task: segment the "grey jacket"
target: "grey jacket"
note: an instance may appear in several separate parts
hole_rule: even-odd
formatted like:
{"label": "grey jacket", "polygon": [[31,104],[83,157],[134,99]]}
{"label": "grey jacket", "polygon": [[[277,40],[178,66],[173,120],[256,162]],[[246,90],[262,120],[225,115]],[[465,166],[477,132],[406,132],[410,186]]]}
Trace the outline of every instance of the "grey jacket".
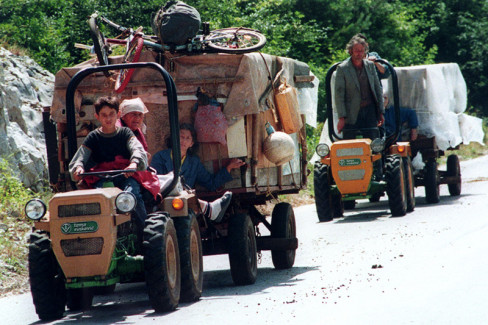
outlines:
{"label": "grey jacket", "polygon": [[[355,124],[356,122],[360,107],[361,98],[359,81],[357,77],[355,69],[350,58],[349,58],[337,66],[335,81],[335,93],[334,91],[335,107],[339,118],[343,117],[346,118],[346,124]],[[378,111],[384,113],[382,90],[382,86],[376,72],[374,63],[366,59],[363,60],[364,66],[375,102]]]}

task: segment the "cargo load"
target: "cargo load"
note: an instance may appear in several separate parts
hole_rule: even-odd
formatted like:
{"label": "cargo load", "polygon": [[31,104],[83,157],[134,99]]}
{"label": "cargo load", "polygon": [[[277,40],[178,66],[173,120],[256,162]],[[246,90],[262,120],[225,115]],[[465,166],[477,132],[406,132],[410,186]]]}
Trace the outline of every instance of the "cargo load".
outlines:
{"label": "cargo load", "polygon": [[[224,188],[241,188],[245,191],[264,193],[272,190],[297,191],[306,185],[306,144],[304,123],[316,127],[318,80],[313,74],[307,64],[293,59],[258,53],[231,55],[225,54],[181,55],[166,53],[162,55],[149,51],[143,51],[139,62],[158,62],[171,74],[176,84],[180,123],[195,123],[197,103],[197,90],[203,90],[220,108],[227,123],[226,141],[206,143],[199,143],[198,155],[209,172],[215,172],[227,163],[229,159],[237,157],[247,161],[247,168],[234,170],[232,174],[234,180],[226,184]],[[149,69],[137,69],[126,89],[119,95],[121,99],[140,97],[150,111],[146,115],[146,137],[151,155],[166,148],[166,140],[169,135],[169,123],[166,108],[167,98],[161,95],[161,87],[165,87],[161,76]],[[300,118],[296,132],[289,134],[295,143],[295,153],[290,161],[278,166],[269,161],[264,154],[263,144],[268,135],[265,125],[268,121],[276,131],[289,131],[284,129],[274,96],[277,88],[286,81],[286,86],[296,95],[295,104],[291,105],[292,101],[287,102],[287,109]],[[81,144],[88,132],[95,127],[95,122],[93,102],[100,96],[113,93],[113,83],[100,72],[84,80],[76,92],[75,99],[78,143]],[[50,112],[51,118],[57,125],[59,144],[60,170],[59,174],[68,180],[67,167],[66,138],[62,131],[66,122],[65,99],[66,87],[74,74],[86,67],[92,66],[97,62],[93,59],[71,67],[63,68],[56,74],[54,99]],[[122,57],[110,57],[110,64],[121,63]],[[270,75],[277,82],[272,86],[270,79]]]}

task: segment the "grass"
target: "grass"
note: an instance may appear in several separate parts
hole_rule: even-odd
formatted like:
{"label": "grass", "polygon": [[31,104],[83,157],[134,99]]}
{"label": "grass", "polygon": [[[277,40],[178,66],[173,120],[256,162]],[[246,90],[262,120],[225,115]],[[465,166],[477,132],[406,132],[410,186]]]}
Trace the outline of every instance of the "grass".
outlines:
{"label": "grass", "polygon": [[28,237],[32,227],[32,222],[25,217],[24,210],[25,203],[30,199],[41,195],[45,197],[50,193],[35,193],[29,189],[25,188],[21,182],[15,176],[15,174],[11,168],[7,159],[0,158],[0,296],[12,292],[20,292],[25,291],[27,284],[27,249]]}

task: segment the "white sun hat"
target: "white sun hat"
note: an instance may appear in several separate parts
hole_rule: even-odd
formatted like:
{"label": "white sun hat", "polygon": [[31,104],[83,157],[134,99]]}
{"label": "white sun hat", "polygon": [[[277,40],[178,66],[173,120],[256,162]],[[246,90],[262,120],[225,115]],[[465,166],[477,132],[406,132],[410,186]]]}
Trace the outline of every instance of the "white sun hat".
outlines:
{"label": "white sun hat", "polygon": [[143,102],[140,98],[134,98],[132,99],[126,99],[122,101],[119,107],[121,113],[121,117],[122,117],[131,112],[140,112],[144,114],[148,113],[149,112],[147,108]]}

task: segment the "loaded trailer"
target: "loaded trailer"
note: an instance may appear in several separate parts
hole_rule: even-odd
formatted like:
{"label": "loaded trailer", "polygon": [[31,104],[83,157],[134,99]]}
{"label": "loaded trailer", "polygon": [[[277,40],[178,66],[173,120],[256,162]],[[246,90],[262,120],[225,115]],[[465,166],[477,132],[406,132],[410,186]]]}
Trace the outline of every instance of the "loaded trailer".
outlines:
{"label": "loaded trailer", "polygon": [[[293,207],[285,201],[274,205],[270,220],[257,208],[281,194],[297,193],[307,186],[305,123],[315,124],[318,81],[304,62],[258,53],[233,55],[223,54],[180,55],[143,51],[138,63],[123,64],[120,56],[109,57],[109,65],[99,66],[95,59],[62,69],[56,75],[53,103],[43,114],[48,154],[50,184],[56,193],[41,216],[42,204],[36,201],[30,205],[29,215],[38,218],[30,247],[33,255],[47,242],[58,248],[48,254],[56,258],[50,273],[39,276],[32,268],[33,276],[59,291],[47,297],[42,294],[46,288],[33,288],[34,301],[42,319],[56,318],[65,302],[58,293],[68,289],[68,308],[88,307],[94,294],[101,288],[114,288],[117,283],[146,280],[151,304],[158,311],[175,309],[179,300],[192,301],[202,296],[203,255],[228,254],[233,282],[238,285],[253,284],[257,276],[258,252],[270,250],[275,268],[281,269],[293,267],[298,243]],[[121,191],[117,189],[82,189],[70,179],[68,168],[70,160],[89,132],[98,126],[93,105],[97,98],[106,95],[118,96],[120,100],[140,97],[149,111],[145,117],[145,135],[150,156],[171,144],[175,176],[171,176],[170,186],[162,190],[159,201],[149,196],[145,200],[148,213],[142,247],[133,247],[131,211],[121,211],[116,199]],[[215,173],[233,158],[240,158],[247,164],[231,172],[232,180],[216,191],[211,192],[203,188],[188,189],[180,177],[179,123],[195,123],[199,110],[207,108],[197,100],[202,91],[217,108],[226,131],[223,139],[203,138],[196,153],[209,173]],[[214,223],[204,218],[197,199],[213,200],[226,191],[233,191],[232,201],[221,223]],[[129,67],[135,70],[123,93],[115,94],[114,87],[116,72]],[[164,282],[153,288],[148,281],[157,278],[147,259],[162,264]],[[90,247],[81,244],[93,239],[100,244]],[[260,235],[260,224],[267,228],[269,235]],[[96,200],[101,209],[94,211],[90,200]],[[160,242],[153,236],[162,232],[164,240]],[[156,255],[166,256],[166,263],[160,258],[154,259]],[[113,220],[101,227],[101,220]],[[64,265],[70,265],[70,272],[64,272]],[[72,226],[79,231],[62,230]],[[51,299],[55,300],[54,304],[42,303]],[[59,205],[68,213],[60,214]],[[108,247],[104,238],[112,243]],[[97,264],[97,268],[87,267]]]}

